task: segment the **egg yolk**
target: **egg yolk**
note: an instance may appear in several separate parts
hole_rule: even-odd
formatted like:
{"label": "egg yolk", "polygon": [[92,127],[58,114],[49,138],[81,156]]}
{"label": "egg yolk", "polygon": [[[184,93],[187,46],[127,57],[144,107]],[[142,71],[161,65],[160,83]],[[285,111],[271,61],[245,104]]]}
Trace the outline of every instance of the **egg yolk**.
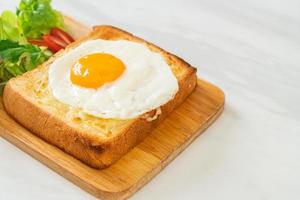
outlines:
{"label": "egg yolk", "polygon": [[71,69],[70,78],[72,83],[79,86],[87,88],[98,88],[107,83],[113,82],[121,76],[125,70],[125,65],[121,60],[110,54],[104,53],[96,53],[90,54],[85,56],[81,58],[75,63]]}

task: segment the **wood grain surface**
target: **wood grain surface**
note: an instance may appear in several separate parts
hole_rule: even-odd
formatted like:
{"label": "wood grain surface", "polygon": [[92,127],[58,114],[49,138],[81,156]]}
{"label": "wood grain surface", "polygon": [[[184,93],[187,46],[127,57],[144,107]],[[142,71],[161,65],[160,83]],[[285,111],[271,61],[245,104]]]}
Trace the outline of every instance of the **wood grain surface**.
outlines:
{"label": "wood grain surface", "polygon": [[[102,199],[124,199],[128,198],[154,177],[158,173],[164,168],[198,136],[221,114],[224,106],[224,93],[217,87],[203,80],[198,79],[198,85],[196,89],[192,94],[180,107],[173,111],[167,119],[160,125],[141,143],[120,159],[117,163],[106,169],[102,170],[97,170],[89,167],[57,148],[45,142],[28,131],[7,115],[3,107],[2,100],[0,98],[0,132],[1,136],[44,164],[91,194]],[[67,17],[64,19],[69,26],[73,36],[77,38],[89,32],[92,29]]]}

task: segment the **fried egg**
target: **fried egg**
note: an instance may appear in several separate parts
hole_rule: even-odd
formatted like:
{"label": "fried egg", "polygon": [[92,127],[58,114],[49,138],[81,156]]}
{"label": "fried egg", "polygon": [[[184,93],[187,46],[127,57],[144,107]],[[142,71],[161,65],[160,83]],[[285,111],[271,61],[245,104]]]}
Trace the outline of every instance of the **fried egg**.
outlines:
{"label": "fried egg", "polygon": [[173,98],[178,90],[178,82],[170,67],[159,53],[153,52],[146,46],[142,44],[125,40],[112,41],[108,40],[97,39],[87,41],[67,52],[62,56],[57,58],[49,67],[49,86],[54,97],[61,102],[80,109],[88,114],[102,118],[107,118],[130,119],[152,110],[158,108]]}

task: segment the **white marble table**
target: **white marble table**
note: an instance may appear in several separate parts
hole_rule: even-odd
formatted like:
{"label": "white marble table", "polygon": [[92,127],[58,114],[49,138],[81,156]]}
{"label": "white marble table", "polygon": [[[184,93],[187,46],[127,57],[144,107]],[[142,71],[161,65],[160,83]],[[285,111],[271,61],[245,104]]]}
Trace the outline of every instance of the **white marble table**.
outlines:
{"label": "white marble table", "polygon": [[[239,200],[251,200],[256,199],[267,200],[300,199],[300,47],[300,0],[272,0],[224,1],[220,0],[160,1],[149,0],[119,1],[77,0],[67,1],[54,0],[53,4],[58,9],[88,24],[112,24],[128,30],[161,46],[166,49],[179,55],[198,68],[198,75],[220,86],[226,93],[226,107],[224,113],[213,125],[173,162],[131,199],[197,199],[216,200],[220,199]],[[15,199],[52,199],[61,200],[94,199],[94,198],[4,140],[0,138],[0,199],[10,200]],[[18,0],[0,1],[0,10],[16,7]]]}

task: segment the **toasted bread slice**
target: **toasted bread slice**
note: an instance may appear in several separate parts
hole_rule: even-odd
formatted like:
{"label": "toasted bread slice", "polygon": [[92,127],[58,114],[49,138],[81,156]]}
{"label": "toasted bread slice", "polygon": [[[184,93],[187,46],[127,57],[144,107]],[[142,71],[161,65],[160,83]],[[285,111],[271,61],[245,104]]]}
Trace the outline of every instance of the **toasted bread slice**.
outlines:
{"label": "toasted bread slice", "polygon": [[[171,54],[156,46],[115,27],[109,26],[96,26],[89,35],[79,40],[72,44],[66,49],[57,53],[46,62],[34,70],[26,73],[24,75],[11,79],[7,84],[4,91],[4,105],[7,112],[22,125],[44,140],[60,148],[87,164],[95,168],[105,168],[117,161],[123,155],[140,142],[177,106],[183,102],[196,86],[196,70],[183,60],[172,54]],[[53,97],[48,85],[48,67],[54,60],[86,40],[92,40],[99,38],[109,40],[116,40],[123,39],[141,43],[145,45],[154,52],[159,52],[164,58],[171,68],[179,83],[179,90],[172,100],[158,108],[142,115],[134,119],[125,120],[115,119],[103,119],[91,116],[85,113],[80,110],[60,102]]]}

